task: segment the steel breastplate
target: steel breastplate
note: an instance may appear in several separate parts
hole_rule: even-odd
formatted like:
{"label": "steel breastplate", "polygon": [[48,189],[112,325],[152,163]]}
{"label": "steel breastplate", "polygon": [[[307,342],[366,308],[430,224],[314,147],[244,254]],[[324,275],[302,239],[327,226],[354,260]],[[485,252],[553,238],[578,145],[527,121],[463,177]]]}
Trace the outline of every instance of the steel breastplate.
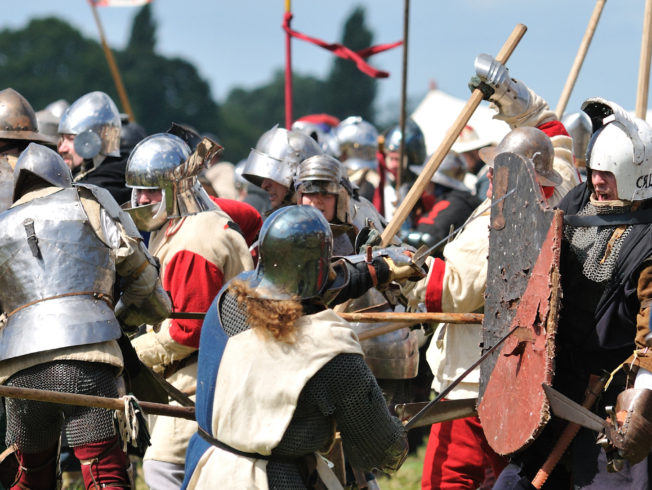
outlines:
{"label": "steel breastplate", "polygon": [[89,224],[76,189],[69,188],[16,207],[0,215],[0,229],[4,230],[0,237],[0,303],[9,317],[5,327],[0,330],[0,361],[37,352],[116,339],[120,336],[120,328],[110,304],[115,276],[115,265],[109,249],[97,236]]}

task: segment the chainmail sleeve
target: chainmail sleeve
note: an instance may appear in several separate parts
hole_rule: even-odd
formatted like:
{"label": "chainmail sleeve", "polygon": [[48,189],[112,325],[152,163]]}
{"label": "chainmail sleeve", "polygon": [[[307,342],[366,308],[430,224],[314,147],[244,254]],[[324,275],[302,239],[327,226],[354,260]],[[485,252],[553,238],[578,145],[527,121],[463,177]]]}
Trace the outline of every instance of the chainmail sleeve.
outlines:
{"label": "chainmail sleeve", "polygon": [[327,363],[305,386],[302,398],[312,398],[324,415],[334,417],[341,435],[345,453],[351,465],[366,470],[374,468],[391,471],[397,470],[404,459],[408,449],[406,432],[399,420],[391,416],[376,380],[360,355],[352,354],[340,354]]}

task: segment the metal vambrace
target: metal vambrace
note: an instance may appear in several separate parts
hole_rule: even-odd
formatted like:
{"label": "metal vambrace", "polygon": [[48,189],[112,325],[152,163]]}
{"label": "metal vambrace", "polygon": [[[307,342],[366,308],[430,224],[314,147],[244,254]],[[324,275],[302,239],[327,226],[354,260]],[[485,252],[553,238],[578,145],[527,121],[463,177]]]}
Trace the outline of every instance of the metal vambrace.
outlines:
{"label": "metal vambrace", "polygon": [[644,459],[652,449],[652,389],[627,389],[619,394],[616,404],[615,415],[618,425],[617,432],[622,438],[615,444],[622,456],[632,464],[636,464]]}

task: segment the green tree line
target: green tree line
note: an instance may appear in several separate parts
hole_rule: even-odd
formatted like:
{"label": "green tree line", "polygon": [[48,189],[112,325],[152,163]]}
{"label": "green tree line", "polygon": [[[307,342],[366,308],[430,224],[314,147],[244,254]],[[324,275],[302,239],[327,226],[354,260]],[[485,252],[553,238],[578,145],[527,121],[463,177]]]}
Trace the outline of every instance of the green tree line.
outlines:
{"label": "green tree line", "polygon": [[[173,122],[188,124],[200,132],[214,135],[225,148],[224,158],[235,162],[245,157],[262,133],[276,124],[284,125],[284,76],[282,67],[270,75],[270,82],[249,90],[238,88],[232,90],[221,105],[211,97],[208,81],[201,76],[193,64],[181,58],[169,58],[156,53],[156,23],[148,3],[134,16],[129,40],[124,50],[113,50],[136,119],[150,133],[166,131]],[[24,28],[0,30],[0,88],[12,87],[25,96],[37,111],[55,100],[64,99],[70,102],[93,90],[105,91],[120,105],[120,101],[100,43],[83,35],[64,20],[53,17],[32,19]],[[358,71],[353,63],[335,57],[330,72],[324,81],[309,75],[293,74],[293,112],[296,118],[306,114],[326,112],[340,118],[357,114],[374,123],[374,103],[377,82]],[[355,50],[371,46],[374,34],[365,26],[365,10],[357,6],[345,22],[341,42]]]}

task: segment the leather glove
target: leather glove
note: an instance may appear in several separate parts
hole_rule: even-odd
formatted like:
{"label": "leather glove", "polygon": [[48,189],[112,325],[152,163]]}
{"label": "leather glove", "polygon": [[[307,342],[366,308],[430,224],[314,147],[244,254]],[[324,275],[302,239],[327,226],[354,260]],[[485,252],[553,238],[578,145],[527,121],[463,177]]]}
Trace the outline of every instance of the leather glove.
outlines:
{"label": "leather glove", "polygon": [[426,276],[426,271],[420,266],[414,263],[412,259],[415,251],[410,247],[403,246],[401,247],[389,247],[382,250],[380,256],[385,262],[389,270],[389,276],[387,282],[407,280],[413,281],[417,281]]}
{"label": "leather glove", "polygon": [[156,372],[161,373],[164,371],[165,367],[175,361],[180,360],[186,357],[197,349],[180,344],[170,337],[168,326],[164,323],[162,327],[158,332],[150,331],[132,340],[132,344],[136,351],[141,361]]}

